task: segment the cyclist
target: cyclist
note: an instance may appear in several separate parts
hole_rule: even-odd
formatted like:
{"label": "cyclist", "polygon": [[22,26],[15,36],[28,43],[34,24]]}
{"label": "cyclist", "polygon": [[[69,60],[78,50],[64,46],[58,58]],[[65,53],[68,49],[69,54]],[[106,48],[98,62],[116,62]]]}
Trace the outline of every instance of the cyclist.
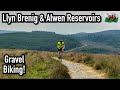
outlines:
{"label": "cyclist", "polygon": [[58,53],[58,58],[61,59],[62,59],[63,52],[65,49],[65,44],[63,40],[59,40],[61,41],[58,41],[57,45]]}

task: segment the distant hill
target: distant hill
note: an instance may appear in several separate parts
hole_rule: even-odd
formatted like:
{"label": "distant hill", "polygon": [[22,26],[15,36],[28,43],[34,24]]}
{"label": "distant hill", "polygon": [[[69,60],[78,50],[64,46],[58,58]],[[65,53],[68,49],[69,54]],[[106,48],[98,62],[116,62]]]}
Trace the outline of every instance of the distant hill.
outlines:
{"label": "distant hill", "polygon": [[0,34],[11,33],[20,32],[22,31],[16,31],[4,30],[0,30]]}
{"label": "distant hill", "polygon": [[78,40],[84,44],[87,45],[86,47],[74,50],[75,51],[94,53],[120,53],[120,30],[107,30],[105,31],[93,33],[80,33],[69,35],[72,37],[73,37],[77,40]]}
{"label": "distant hill", "polygon": [[120,30],[108,30],[100,32],[92,33],[83,33],[85,32],[75,34],[67,35],[56,34],[55,32],[40,31],[24,32],[17,32],[11,31],[9,32],[1,30],[0,33],[0,48],[21,49],[35,50],[44,51],[57,51],[56,45],[59,40],[62,39],[65,41],[66,45],[66,52],[83,52],[87,53],[104,54],[120,54]]}
{"label": "distant hill", "polygon": [[47,51],[57,51],[57,42],[61,39],[63,39],[65,41],[66,49],[67,50],[80,46],[82,46],[82,44],[77,40],[69,36],[56,34],[55,32],[38,31],[37,31],[34,31],[30,32],[19,32],[9,33],[1,34],[0,37],[0,48],[4,48],[17,49],[25,49],[32,50]]}
{"label": "distant hill", "polygon": [[103,43],[107,45],[111,45],[117,48],[120,48],[120,30],[107,30],[109,31],[105,31],[93,33],[87,33],[83,35],[79,34],[80,35],[76,34],[78,35],[72,35],[75,37],[79,40],[84,41],[82,40],[95,42],[102,43]]}

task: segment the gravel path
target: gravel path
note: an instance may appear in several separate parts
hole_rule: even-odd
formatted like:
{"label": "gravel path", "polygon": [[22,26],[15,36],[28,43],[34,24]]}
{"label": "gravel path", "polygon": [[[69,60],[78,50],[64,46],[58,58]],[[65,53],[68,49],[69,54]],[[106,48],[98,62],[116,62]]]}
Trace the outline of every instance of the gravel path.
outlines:
{"label": "gravel path", "polygon": [[[65,67],[66,65],[69,71],[69,73],[71,77],[71,79],[105,79],[105,74],[99,72],[91,67],[85,65],[81,63],[77,63],[69,61],[63,59],[62,63],[63,65],[64,63]],[[54,57],[52,58],[58,60],[58,58]]]}

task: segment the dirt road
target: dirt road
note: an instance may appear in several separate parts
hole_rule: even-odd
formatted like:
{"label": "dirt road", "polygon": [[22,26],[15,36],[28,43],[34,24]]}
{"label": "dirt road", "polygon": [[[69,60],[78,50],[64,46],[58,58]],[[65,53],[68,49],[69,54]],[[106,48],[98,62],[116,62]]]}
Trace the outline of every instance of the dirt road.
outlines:
{"label": "dirt road", "polygon": [[[105,74],[103,73],[101,73],[91,67],[85,65],[81,63],[77,63],[69,61],[63,59],[62,63],[63,65],[64,63],[65,67],[66,65],[69,71],[69,73],[71,77],[71,79],[105,79]],[[52,58],[58,60],[58,58],[54,57]]]}

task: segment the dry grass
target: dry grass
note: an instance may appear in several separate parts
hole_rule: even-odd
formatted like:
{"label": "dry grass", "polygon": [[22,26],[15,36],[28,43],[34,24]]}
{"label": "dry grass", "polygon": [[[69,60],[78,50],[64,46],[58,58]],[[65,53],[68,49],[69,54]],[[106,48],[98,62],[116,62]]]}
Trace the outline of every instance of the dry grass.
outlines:
{"label": "dry grass", "polygon": [[115,79],[120,79],[120,55],[104,55],[100,54],[102,55],[93,54],[79,53],[74,53],[70,52],[72,53],[66,53],[64,54],[64,58],[66,58],[68,60],[74,61],[80,63],[84,63],[93,67],[97,70],[100,70],[107,73],[108,77],[108,78]]}
{"label": "dry grass", "polygon": [[[55,53],[48,52],[32,51],[27,50],[23,50],[7,49],[0,49],[0,72],[1,70],[0,77],[2,79],[67,79],[71,77],[69,76],[67,67],[66,67],[58,61],[54,60],[51,58],[54,54]],[[7,54],[11,56],[20,56],[21,54],[25,54],[26,66],[26,74],[25,74],[22,76],[10,74],[2,74],[2,70],[3,58],[5,57],[2,57],[6,54]]]}

